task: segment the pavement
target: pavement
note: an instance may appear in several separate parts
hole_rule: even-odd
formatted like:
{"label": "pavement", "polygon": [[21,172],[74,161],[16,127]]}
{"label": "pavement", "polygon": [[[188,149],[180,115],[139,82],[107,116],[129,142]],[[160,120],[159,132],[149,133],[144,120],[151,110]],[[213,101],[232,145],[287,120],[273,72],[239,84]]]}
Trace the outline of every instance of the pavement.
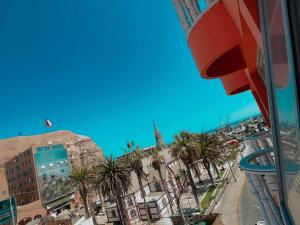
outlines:
{"label": "pavement", "polygon": [[224,191],[224,192],[221,197],[218,204],[214,207],[214,212],[222,214],[221,215],[222,220],[224,224],[225,225],[239,225],[238,217],[237,213],[239,205],[239,201],[242,193],[243,187],[245,180],[245,176],[243,172],[235,165],[235,167],[233,168],[235,176],[237,180],[236,183],[234,180],[231,174],[229,177],[229,182]]}
{"label": "pavement", "polygon": [[255,197],[253,193],[253,191],[251,185],[246,181],[243,187],[242,193],[240,199],[238,207],[238,214],[239,224],[242,225],[254,225],[257,221],[261,221],[263,220]]}

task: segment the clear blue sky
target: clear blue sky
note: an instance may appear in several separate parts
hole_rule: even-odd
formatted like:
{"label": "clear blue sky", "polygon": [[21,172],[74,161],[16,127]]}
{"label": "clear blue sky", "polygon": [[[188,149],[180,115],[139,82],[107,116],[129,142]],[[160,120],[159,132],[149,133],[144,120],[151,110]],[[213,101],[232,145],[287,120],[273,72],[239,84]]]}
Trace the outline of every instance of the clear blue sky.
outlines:
{"label": "clear blue sky", "polygon": [[[232,97],[227,97],[219,80],[204,80],[200,77],[188,47],[182,30],[170,0],[154,0],[150,1],[136,0],[116,0],[112,1],[96,0],[81,1],[77,0],[23,0],[0,0],[0,94],[1,98],[0,137],[16,136],[20,130],[25,135],[37,134],[42,132],[66,129],[92,137],[105,152],[119,155],[127,140],[133,140],[143,147],[154,144],[152,121],[154,119],[167,142],[171,141],[174,134],[182,130],[199,131],[216,127],[225,119],[228,112],[231,121],[259,112],[250,92]],[[53,123],[54,127],[48,130],[43,125],[44,118],[49,118]]]}

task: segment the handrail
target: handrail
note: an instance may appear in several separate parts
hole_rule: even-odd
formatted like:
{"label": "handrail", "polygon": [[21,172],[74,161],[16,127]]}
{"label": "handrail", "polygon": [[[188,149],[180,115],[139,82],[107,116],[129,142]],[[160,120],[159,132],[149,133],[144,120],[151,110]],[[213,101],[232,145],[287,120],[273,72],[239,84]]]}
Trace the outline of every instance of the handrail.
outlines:
{"label": "handrail", "polygon": [[[177,13],[183,29],[186,35],[187,40],[190,34],[190,33],[194,27],[206,12],[216,4],[222,0],[172,0],[172,1]],[[203,10],[200,6],[201,2],[202,4],[204,3],[205,4],[205,8]]]}
{"label": "handrail", "polygon": [[[277,175],[275,165],[260,165],[252,163],[251,163],[254,159],[266,154],[273,152],[273,148],[265,148],[265,149],[257,151],[254,152],[248,155],[241,159],[240,164],[240,168],[246,171],[247,172],[254,174],[267,175]],[[290,160],[286,160],[289,161],[285,163],[285,173],[288,174],[298,174],[299,168],[300,170],[300,165],[299,165],[294,162]]]}
{"label": "handrail", "polygon": [[265,131],[258,133],[248,137],[246,137],[246,140],[254,141],[255,140],[266,138],[270,138],[271,136],[271,135],[270,131]]}
{"label": "handrail", "polygon": [[266,149],[254,152],[241,159],[240,164],[240,168],[250,173],[264,175],[276,175],[276,169],[274,165],[260,165],[252,163],[251,163],[254,159],[259,157],[260,156],[273,152],[273,148],[266,148]]}
{"label": "handrail", "polygon": [[208,2],[210,3],[208,4],[206,9],[200,13],[198,17],[191,26],[191,27],[188,28],[186,32],[186,36],[188,40],[191,32],[197,24],[206,13],[207,12],[218,3],[222,0],[213,0]]}

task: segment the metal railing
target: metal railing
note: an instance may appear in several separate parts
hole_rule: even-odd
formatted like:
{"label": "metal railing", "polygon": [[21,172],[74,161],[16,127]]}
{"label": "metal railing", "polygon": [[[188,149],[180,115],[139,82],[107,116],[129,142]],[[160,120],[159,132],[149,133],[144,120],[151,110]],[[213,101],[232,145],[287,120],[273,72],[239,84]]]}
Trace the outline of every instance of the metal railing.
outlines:
{"label": "metal railing", "polygon": [[244,157],[241,159],[240,164],[241,169],[243,169],[248,180],[252,186],[254,194],[260,207],[261,213],[266,223],[270,225],[278,225],[283,224],[281,215],[277,204],[278,194],[278,185],[276,173],[274,156],[273,151],[273,146],[271,138],[271,134],[268,132],[262,132],[247,138],[245,142],[246,142],[246,149],[244,153]]}
{"label": "metal railing", "polygon": [[190,32],[197,23],[206,12],[217,3],[221,0],[172,0],[174,6],[178,15],[182,27],[187,37],[189,37]]}

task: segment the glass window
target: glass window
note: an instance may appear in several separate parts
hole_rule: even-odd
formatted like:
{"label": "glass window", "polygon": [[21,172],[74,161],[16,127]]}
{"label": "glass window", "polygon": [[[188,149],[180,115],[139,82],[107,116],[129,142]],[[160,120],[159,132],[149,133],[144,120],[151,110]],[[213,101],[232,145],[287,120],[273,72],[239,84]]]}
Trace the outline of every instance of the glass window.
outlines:
{"label": "glass window", "polygon": [[132,206],[133,204],[133,202],[131,198],[128,198],[127,202],[128,204],[128,206]]}
{"label": "glass window", "polygon": [[270,39],[270,43],[272,54],[272,64],[273,70],[272,78],[275,91],[275,100],[278,117],[279,127],[278,134],[280,138],[279,142],[280,144],[279,149],[281,158],[283,174],[283,182],[284,200],[290,214],[291,214],[295,224],[300,224],[300,210],[299,206],[300,196],[300,157],[299,134],[299,118],[297,87],[295,80],[295,76],[293,67],[292,54],[288,36],[285,35],[284,18],[282,11],[282,1],[278,0],[266,0],[266,5],[268,24],[268,31]]}

